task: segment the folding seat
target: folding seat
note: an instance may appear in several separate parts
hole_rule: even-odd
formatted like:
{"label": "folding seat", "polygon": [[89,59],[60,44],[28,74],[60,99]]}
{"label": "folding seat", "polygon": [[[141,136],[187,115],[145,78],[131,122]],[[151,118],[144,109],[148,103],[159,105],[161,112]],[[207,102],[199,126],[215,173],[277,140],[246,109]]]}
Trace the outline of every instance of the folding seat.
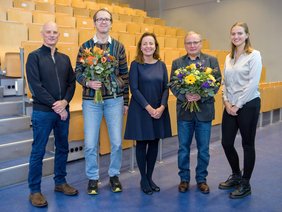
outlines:
{"label": "folding seat", "polygon": [[5,72],[5,76],[8,77],[15,77],[20,78],[21,76],[21,70],[20,53],[18,52],[6,52],[5,55],[5,60],[4,64],[5,68],[4,67]]}
{"label": "folding seat", "polygon": [[209,41],[206,39],[202,39],[202,48],[205,49],[209,49],[210,47]]}
{"label": "folding seat", "polygon": [[140,29],[140,24],[134,23],[127,23],[126,30],[128,33],[136,34],[137,32],[137,34],[140,33],[141,27]]}
{"label": "folding seat", "polygon": [[61,39],[60,42],[58,42],[56,46],[58,49],[58,51],[67,55],[68,55],[71,61],[72,67],[75,67],[76,65],[76,61],[79,48],[77,44],[78,43],[67,43],[61,42]]}
{"label": "folding seat", "polygon": [[55,22],[60,26],[71,27],[75,28],[76,26],[76,17],[71,16],[67,14],[60,13],[56,13],[55,16]]}
{"label": "folding seat", "polygon": [[31,41],[42,41],[41,31],[42,29],[43,24],[33,23],[29,24],[27,24],[28,30],[28,40]]}
{"label": "folding seat", "polygon": [[166,35],[175,37],[176,35],[176,28],[172,27],[166,27]]}
{"label": "folding seat", "polygon": [[159,45],[160,48],[164,48],[165,46],[164,42],[165,44],[165,37],[163,36],[157,36],[157,40],[159,44]]}
{"label": "folding seat", "polygon": [[185,36],[187,32],[185,30],[181,29],[176,29],[176,35],[179,36]]}
{"label": "folding seat", "polygon": [[56,4],[55,7],[55,12],[58,13],[62,13],[67,14],[73,16],[73,8],[70,6],[66,5],[62,5]]}
{"label": "folding seat", "polygon": [[131,62],[135,60],[137,47],[135,46],[127,46],[126,49],[127,54],[127,58],[128,66],[130,67]]}
{"label": "folding seat", "polygon": [[86,4],[86,8],[90,9],[88,10],[92,10],[96,11],[100,9],[100,5],[98,3],[94,2],[85,1],[87,2],[85,2]]}
{"label": "folding seat", "polygon": [[178,44],[177,46],[178,39],[175,37],[165,37],[165,44],[164,42],[165,48],[177,48]]}
{"label": "folding seat", "polygon": [[71,27],[65,27],[59,26],[58,29],[60,33],[60,34],[59,42],[74,43],[77,47],[78,43],[78,32],[75,28]]}
{"label": "folding seat", "polygon": [[177,48],[183,48],[184,46],[184,36],[177,36]]}
{"label": "folding seat", "polygon": [[[28,33],[26,25],[22,23],[6,21],[0,21],[0,33],[1,37],[0,42],[1,49],[0,50],[6,52],[19,52],[19,48],[20,46],[22,41],[26,41]],[[5,57],[0,57],[3,58]]]}
{"label": "folding seat", "polygon": [[165,36],[165,31],[166,31],[165,27],[157,25],[154,25],[153,27],[154,31],[153,29],[155,35],[160,36]]}
{"label": "folding seat", "polygon": [[135,14],[139,16],[146,17],[147,16],[147,12],[146,12],[143,10],[136,9],[135,12]]}
{"label": "folding seat", "polygon": [[93,19],[88,17],[83,17],[77,16],[76,19],[76,27],[77,29],[84,28],[91,28],[91,30],[94,26]]}
{"label": "folding seat", "polygon": [[55,22],[55,16],[54,14],[50,14],[46,12],[38,11],[34,11],[32,12],[33,16],[33,23],[39,23],[43,24],[47,22],[51,21]]}
{"label": "folding seat", "polygon": [[0,9],[4,11],[7,9],[14,7],[13,6],[13,1],[11,0],[1,0]]}
{"label": "folding seat", "polygon": [[119,14],[119,20],[125,22],[131,22],[132,20],[132,16],[131,15],[123,14]]}
{"label": "folding seat", "polygon": [[55,12],[55,8],[54,4],[52,4],[48,2],[35,2],[35,10],[45,11],[46,12],[53,13]]}
{"label": "folding seat", "polygon": [[86,8],[87,6],[86,2],[85,2],[82,0],[72,0],[71,6],[77,8]]}
{"label": "folding seat", "polygon": [[22,23],[32,23],[32,13],[31,11],[19,8],[12,8],[7,10],[7,20],[10,21],[14,21]]}
{"label": "folding seat", "polygon": [[93,27],[92,29],[84,28],[86,29],[82,28],[80,29],[78,29],[78,40],[79,46],[83,44],[85,42],[92,38],[93,38],[93,37],[95,33],[95,29]]}
{"label": "folding seat", "polygon": [[159,18],[155,18],[155,24],[158,25],[165,26],[165,20]]}
{"label": "folding seat", "polygon": [[141,33],[148,32],[154,32],[154,26],[152,25],[151,25],[144,24],[140,25],[140,31]]}
{"label": "folding seat", "polygon": [[127,26],[125,22],[118,21],[114,21],[112,25],[112,29],[110,29],[114,32],[126,32],[127,30]]}
{"label": "folding seat", "polygon": [[6,21],[7,19],[7,18],[6,15],[7,17],[6,10],[4,9],[0,9],[0,20],[2,21]]}
{"label": "folding seat", "polygon": [[71,6],[71,4],[72,0],[55,0],[55,4],[66,5],[67,6]]}
{"label": "folding seat", "polygon": [[17,8],[21,8],[29,10],[35,10],[35,3],[33,1],[25,0],[14,0],[13,3],[13,7]]}
{"label": "folding seat", "polygon": [[74,16],[78,16],[89,17],[90,15],[90,11],[86,8],[81,8],[73,7],[73,14]]}
{"label": "folding seat", "polygon": [[144,17],[142,16],[132,15],[131,17],[131,21],[136,23],[143,24],[144,22]]}
{"label": "folding seat", "polygon": [[126,46],[134,46],[136,45],[135,36],[134,34],[124,33],[120,32],[119,35],[118,40],[123,44]]}
{"label": "folding seat", "polygon": [[178,50],[166,49],[165,47],[164,52],[164,60],[167,65],[172,65],[173,60],[177,59],[180,55],[179,56],[179,52]]}
{"label": "folding seat", "polygon": [[151,17],[145,17],[144,20],[145,25],[146,24],[153,25],[155,24],[155,19]]}
{"label": "folding seat", "polygon": [[124,8],[120,6],[116,5],[114,5],[112,6],[113,10],[112,12],[115,13],[121,14],[125,14]]}

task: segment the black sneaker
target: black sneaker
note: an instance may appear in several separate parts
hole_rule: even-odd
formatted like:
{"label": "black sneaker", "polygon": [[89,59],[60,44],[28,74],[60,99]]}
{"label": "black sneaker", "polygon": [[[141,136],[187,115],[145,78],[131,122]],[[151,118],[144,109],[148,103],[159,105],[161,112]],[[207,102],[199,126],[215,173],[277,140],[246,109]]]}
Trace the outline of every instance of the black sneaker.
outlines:
{"label": "black sneaker", "polygon": [[251,194],[251,187],[248,181],[246,180],[242,180],[242,181],[237,189],[230,193],[229,197],[232,199],[237,199],[245,197]]}
{"label": "black sneaker", "polygon": [[88,188],[87,191],[89,195],[97,195],[98,193],[98,180],[89,180],[88,184]]}
{"label": "black sneaker", "polygon": [[226,190],[231,189],[239,185],[242,179],[242,177],[241,173],[239,174],[234,174],[230,175],[228,179],[224,182],[221,182],[219,185],[219,189]]}
{"label": "black sneaker", "polygon": [[118,176],[112,176],[114,177],[110,177],[110,185],[112,192],[122,192],[122,186],[119,180]]}

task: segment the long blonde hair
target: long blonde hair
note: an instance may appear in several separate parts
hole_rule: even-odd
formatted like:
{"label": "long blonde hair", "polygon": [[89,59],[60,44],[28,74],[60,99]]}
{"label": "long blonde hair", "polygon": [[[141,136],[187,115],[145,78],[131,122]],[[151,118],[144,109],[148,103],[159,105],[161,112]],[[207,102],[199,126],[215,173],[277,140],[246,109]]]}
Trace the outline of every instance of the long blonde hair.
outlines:
{"label": "long blonde hair", "polygon": [[[231,27],[230,31],[230,33],[235,26],[239,26],[243,28],[244,28],[245,33],[248,35],[248,37],[245,41],[244,51],[248,54],[250,54],[253,50],[253,48],[252,48],[250,40],[249,35],[250,35],[248,25],[246,23],[242,22],[237,22]],[[235,57],[235,53],[236,47],[231,41],[231,52],[230,57],[233,59]]]}

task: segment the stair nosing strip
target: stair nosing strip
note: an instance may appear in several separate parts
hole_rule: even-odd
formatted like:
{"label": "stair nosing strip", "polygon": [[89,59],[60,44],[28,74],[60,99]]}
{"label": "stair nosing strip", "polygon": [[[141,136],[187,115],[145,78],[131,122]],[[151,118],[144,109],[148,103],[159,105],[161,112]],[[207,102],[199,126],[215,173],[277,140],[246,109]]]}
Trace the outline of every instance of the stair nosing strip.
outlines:
{"label": "stair nosing strip", "polygon": [[[0,173],[3,172],[11,170],[18,168],[25,167],[23,166],[28,166],[29,164],[30,163],[26,163],[22,164],[6,168],[2,169],[0,169]],[[43,159],[43,163],[45,161],[53,160],[54,158],[54,156],[49,158]]]}

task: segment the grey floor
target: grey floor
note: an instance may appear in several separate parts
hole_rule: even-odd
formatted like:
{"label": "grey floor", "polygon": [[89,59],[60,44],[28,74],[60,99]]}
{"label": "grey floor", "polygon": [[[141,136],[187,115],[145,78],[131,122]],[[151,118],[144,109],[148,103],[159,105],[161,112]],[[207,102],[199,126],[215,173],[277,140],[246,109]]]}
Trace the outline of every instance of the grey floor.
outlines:
{"label": "grey floor", "polygon": [[[80,192],[78,196],[74,197],[69,197],[53,191],[54,187],[52,176],[42,178],[42,192],[46,197],[49,204],[47,208],[38,209],[31,206],[28,200],[29,190],[26,182],[20,184],[2,188],[0,190],[0,211],[19,211],[23,212],[30,211],[98,211],[207,211],[228,211],[275,212],[282,211],[282,200],[281,196],[282,184],[282,122],[278,122],[258,129],[256,143],[256,163],[251,182],[252,188],[252,195],[242,199],[236,200],[232,200],[228,198],[229,191],[223,191],[218,189],[218,183],[225,180],[229,175],[231,171],[224,155],[223,150],[219,141],[212,142],[210,146],[211,160],[210,159],[208,182],[211,189],[210,194],[204,195],[198,191],[194,178],[194,173],[196,162],[197,151],[194,147],[191,154],[191,163],[192,177],[190,190],[186,193],[179,193],[177,187],[179,180],[177,173],[177,137],[164,140],[164,157],[162,163],[157,163],[154,174],[154,179],[161,189],[160,193],[155,193],[151,196],[146,195],[141,192],[139,184],[140,179],[138,170],[136,168],[134,173],[129,173],[130,150],[124,151],[124,163],[120,178],[124,189],[122,193],[112,193],[109,188],[106,170],[108,163],[108,156],[103,156],[100,161],[101,167],[101,175],[100,194],[96,196],[90,196],[86,194],[87,180],[84,171],[85,162],[82,160],[68,163],[68,182],[78,188]],[[241,156],[242,154],[241,141],[239,136],[235,142]]]}

